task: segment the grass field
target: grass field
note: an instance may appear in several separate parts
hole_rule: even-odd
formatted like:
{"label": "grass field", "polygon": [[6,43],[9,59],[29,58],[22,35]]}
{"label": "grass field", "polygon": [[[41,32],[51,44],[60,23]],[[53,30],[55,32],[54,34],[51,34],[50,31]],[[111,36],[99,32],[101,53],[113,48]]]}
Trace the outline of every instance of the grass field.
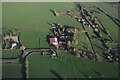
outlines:
{"label": "grass field", "polygon": [[2,53],[2,58],[19,58],[21,54],[22,54],[20,50],[3,50]]}
{"label": "grass field", "polygon": [[19,62],[16,62],[12,63],[3,63],[2,66],[2,78],[22,78],[21,68],[21,64]]}
{"label": "grass field", "polygon": [[[79,24],[73,19],[63,18],[55,17],[51,11],[50,13],[50,9],[56,10],[60,10],[64,11],[69,9],[65,8],[65,4],[61,3],[53,3],[55,4],[51,3],[3,3],[3,32],[5,32],[9,30],[10,29],[11,31],[15,31],[16,29],[21,30],[21,38],[22,44],[28,48],[38,48],[39,46],[39,37],[41,40],[41,44],[40,44],[42,48],[45,47],[49,47],[46,41],[46,36],[49,32],[49,29],[52,27],[46,22],[50,23],[57,22],[62,24],[73,25],[79,26]],[[69,22],[71,24],[66,24]],[[59,7],[54,7],[57,6],[58,6],[59,4]],[[9,14],[6,13],[10,12],[9,13]],[[44,8],[46,9],[43,9]]]}
{"label": "grass field", "polygon": [[[76,21],[75,19],[64,17],[55,17],[51,11],[50,10],[50,9],[58,11],[62,11],[64,12],[68,10],[76,10],[75,4],[73,3],[48,3],[50,2],[42,3],[24,3],[26,2],[20,3],[22,2],[16,3],[18,2],[10,3],[4,2],[2,5],[2,19],[3,33],[6,33],[10,31],[20,34],[20,38],[22,45],[23,45],[27,48],[48,48],[50,47],[48,43],[46,41],[46,36],[50,31],[51,26],[47,23],[51,23],[55,22],[59,23],[63,25],[68,25],[80,28],[82,29],[82,28],[81,24]],[[101,73],[102,74],[106,75],[103,77],[117,77],[117,65],[108,63],[104,63],[96,62],[85,60],[68,55],[62,55],[57,59],[53,59],[49,57],[45,56],[44,57],[39,55],[40,54],[34,54],[28,57],[29,65],[29,69],[28,73],[30,78],[37,77],[79,77],[83,78],[87,74],[93,77],[101,77]],[[93,10],[98,11],[94,13],[103,24],[104,25],[106,29],[108,29],[111,34],[111,36],[113,40],[118,41],[118,28],[119,28],[111,19],[94,7],[94,6],[98,6],[105,10],[108,13],[113,16],[118,17],[118,12],[115,6],[117,5],[113,5],[105,3],[83,3],[88,10]],[[20,77],[20,68],[19,64],[15,63],[17,64],[3,64],[3,68],[4,68],[3,72],[6,77],[16,77]],[[79,33],[79,37],[78,38],[79,44],[78,48],[80,49],[87,50],[85,49],[84,49],[83,45],[85,45],[89,48],[88,51],[93,52],[91,50],[89,41],[84,34]],[[13,51],[15,50],[9,51],[3,51],[3,57],[9,57],[7,58],[16,57],[21,53],[18,51]],[[92,42],[94,46],[96,52],[101,53],[102,51],[102,46],[99,40],[92,40]],[[90,36],[94,35],[92,29],[88,27],[85,28],[88,32]],[[108,35],[107,37],[101,30],[103,37],[104,38],[108,39]],[[111,47],[116,47],[116,45],[112,43]],[[18,76],[13,76],[16,75],[18,72]],[[39,44],[39,40],[40,38],[40,42]],[[65,61],[67,62],[65,65]],[[55,74],[57,73],[58,75]]]}
{"label": "grass field", "polygon": [[[39,48],[39,44],[41,48],[45,48],[50,46],[48,44],[46,41],[46,36],[50,31],[51,26],[48,23],[52,24],[50,23],[56,22],[64,25],[68,25],[76,27],[82,28],[81,24],[79,23],[75,20],[71,18],[63,17],[55,17],[51,11],[50,10],[50,9],[58,11],[62,11],[64,12],[68,10],[72,10],[76,11],[76,8],[74,3],[3,3],[3,33],[7,33],[9,29],[10,30],[19,34],[18,31],[22,32],[21,33],[20,36],[22,44],[27,48]],[[94,7],[94,6],[98,6],[103,8],[105,11],[109,13],[113,16],[118,17],[117,9],[111,5],[106,3],[83,3],[88,10],[95,10],[99,12],[100,12],[100,14],[95,12],[95,14],[104,25],[106,29],[108,29],[111,34],[111,35],[113,39],[114,40],[118,41],[118,34],[117,29],[118,31],[118,26],[109,18],[105,15],[95,8]],[[85,34],[84,36],[80,36],[84,34],[81,34],[79,37],[80,41],[81,39],[86,43],[90,43],[88,42],[90,41],[86,40]],[[86,28],[89,33],[89,35],[93,35],[93,33],[91,29],[86,27]],[[107,36],[101,31],[104,39],[105,38],[108,39],[108,36]],[[81,42],[79,42],[79,48],[83,48]],[[94,42],[97,43],[97,41],[92,41],[94,44]],[[101,47],[102,46],[98,44],[98,46],[99,46]],[[110,11],[113,11],[111,14]],[[40,45],[39,42],[39,38],[40,40]],[[87,44],[89,45],[91,44]]]}
{"label": "grass field", "polygon": [[[102,22],[106,29],[108,29],[111,34],[111,35],[113,39],[118,41],[118,29],[119,27],[109,18],[104,14],[97,9],[93,7],[96,6],[98,6],[104,10],[109,14],[112,16],[116,16],[114,17],[118,18],[118,9],[117,5],[114,4],[114,5],[109,4],[105,3],[98,3],[94,4],[94,5],[90,3],[86,3],[85,5],[88,9],[89,10],[94,10],[101,13],[95,13],[95,14],[101,22]],[[89,5],[88,6],[88,4],[89,4]],[[91,5],[90,6],[90,4],[91,4]],[[116,6],[116,7],[115,8],[115,6]],[[91,9],[91,7],[92,7],[92,8]],[[102,32],[102,31],[101,30],[101,32]],[[104,35],[103,34],[103,36],[104,36]]]}
{"label": "grass field", "polygon": [[104,77],[109,78],[117,78],[118,74],[117,76],[118,69],[117,71],[118,66],[115,64],[101,62],[97,62],[86,60],[81,58],[77,58],[73,56],[67,54],[61,55],[60,56],[60,57],[56,59],[57,58],[51,58],[48,56],[42,56],[38,53],[34,53],[27,58],[29,63],[28,72],[28,77],[31,78],[59,78],[57,77],[66,78],[84,78],[87,76],[85,75],[89,75],[93,78],[102,78],[102,75],[104,75]]}

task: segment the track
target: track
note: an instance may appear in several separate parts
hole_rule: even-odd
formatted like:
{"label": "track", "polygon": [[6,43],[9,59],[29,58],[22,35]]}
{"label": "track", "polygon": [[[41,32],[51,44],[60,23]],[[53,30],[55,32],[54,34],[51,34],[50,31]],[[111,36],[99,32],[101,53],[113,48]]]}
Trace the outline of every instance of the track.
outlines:
{"label": "track", "polygon": [[34,52],[46,52],[55,53],[57,56],[57,52],[56,51],[52,49],[47,48],[45,49],[28,49],[24,50],[22,56],[20,57],[25,58],[30,54]]}

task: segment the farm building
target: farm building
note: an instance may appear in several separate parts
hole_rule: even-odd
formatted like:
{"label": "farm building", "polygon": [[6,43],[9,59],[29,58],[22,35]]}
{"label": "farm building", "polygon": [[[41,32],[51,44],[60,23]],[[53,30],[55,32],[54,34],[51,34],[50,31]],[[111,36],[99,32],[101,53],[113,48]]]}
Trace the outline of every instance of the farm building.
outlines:
{"label": "farm building", "polygon": [[20,47],[20,44],[18,36],[14,33],[14,34],[10,36],[6,36],[3,38],[6,45],[6,48],[9,49],[13,49],[15,47]]}
{"label": "farm building", "polygon": [[50,38],[50,44],[53,45],[58,46],[58,40],[55,36],[54,38]]}

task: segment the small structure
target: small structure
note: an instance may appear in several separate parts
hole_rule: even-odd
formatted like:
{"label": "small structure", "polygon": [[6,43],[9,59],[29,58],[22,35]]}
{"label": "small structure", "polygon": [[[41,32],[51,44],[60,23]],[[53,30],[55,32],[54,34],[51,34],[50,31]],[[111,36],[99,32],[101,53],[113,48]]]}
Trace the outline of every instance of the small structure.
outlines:
{"label": "small structure", "polygon": [[58,11],[54,11],[55,15],[56,16],[60,17],[63,16],[75,18],[79,18],[80,16],[80,14],[73,11],[68,11],[64,13],[65,12]]}
{"label": "small structure", "polygon": [[50,45],[53,45],[58,46],[58,40],[55,36],[54,38],[50,38]]}
{"label": "small structure", "polygon": [[18,36],[14,33],[14,34],[9,36],[9,35],[3,37],[4,42],[5,40],[6,48],[9,49],[13,49],[15,47],[20,47],[20,44]]}
{"label": "small structure", "polygon": [[60,37],[61,40],[65,40],[69,37],[64,34],[61,34]]}
{"label": "small structure", "polygon": [[60,12],[62,11],[54,11],[55,15],[58,16],[65,16],[67,14]]}
{"label": "small structure", "polygon": [[77,13],[72,11],[67,11],[66,15],[69,17],[75,18],[79,18],[81,16]]}
{"label": "small structure", "polygon": [[69,40],[71,40],[72,42],[73,38],[76,38],[78,34],[78,32],[83,33],[87,31],[84,30],[79,28],[75,28],[71,26],[65,25],[61,25],[57,23],[53,23],[52,26],[52,30],[51,28],[53,35],[54,36],[49,37],[49,40],[48,38],[50,45],[57,47],[58,50],[58,48],[61,49],[66,49],[68,39]]}

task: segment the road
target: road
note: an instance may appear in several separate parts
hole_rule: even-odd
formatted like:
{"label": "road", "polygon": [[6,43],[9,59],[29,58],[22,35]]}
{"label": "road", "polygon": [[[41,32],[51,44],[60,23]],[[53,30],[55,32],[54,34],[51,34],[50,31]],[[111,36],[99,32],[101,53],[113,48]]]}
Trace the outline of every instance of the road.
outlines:
{"label": "road", "polygon": [[56,51],[52,49],[47,48],[45,49],[27,49],[23,51],[22,58],[24,58],[28,56],[30,54],[34,52],[45,52],[56,53],[57,55],[57,52]]}
{"label": "road", "polygon": [[[48,52],[57,54],[57,52],[55,50],[47,48],[43,48],[45,49],[25,49],[22,54],[21,57],[23,59],[24,59],[29,55],[34,52]],[[11,63],[15,62],[19,60],[19,58],[15,59],[9,58],[10,59],[5,58],[7,59],[1,59],[2,61],[2,63]]]}

